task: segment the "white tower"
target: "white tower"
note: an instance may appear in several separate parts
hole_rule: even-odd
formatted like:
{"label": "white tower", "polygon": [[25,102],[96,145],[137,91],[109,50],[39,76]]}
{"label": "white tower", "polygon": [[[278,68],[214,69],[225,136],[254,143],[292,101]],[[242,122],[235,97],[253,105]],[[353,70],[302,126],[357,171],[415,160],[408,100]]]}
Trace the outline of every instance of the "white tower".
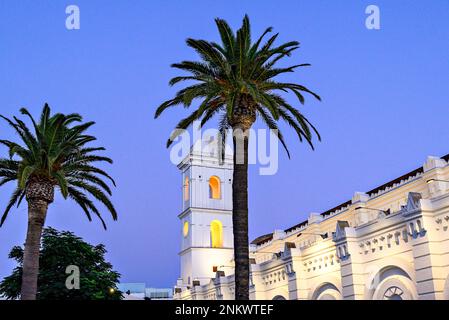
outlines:
{"label": "white tower", "polygon": [[178,286],[192,286],[193,281],[199,281],[201,285],[208,283],[215,275],[214,266],[226,272],[226,268],[233,265],[233,240],[232,217],[232,191],[233,161],[232,156],[227,153],[224,161],[219,161],[218,150],[216,141],[211,138],[207,141],[197,141],[189,154],[178,166],[182,173],[183,192],[182,190],[183,202],[182,213],[178,216],[181,222],[181,233],[182,241],[180,254],[181,262],[181,277],[178,281]]}

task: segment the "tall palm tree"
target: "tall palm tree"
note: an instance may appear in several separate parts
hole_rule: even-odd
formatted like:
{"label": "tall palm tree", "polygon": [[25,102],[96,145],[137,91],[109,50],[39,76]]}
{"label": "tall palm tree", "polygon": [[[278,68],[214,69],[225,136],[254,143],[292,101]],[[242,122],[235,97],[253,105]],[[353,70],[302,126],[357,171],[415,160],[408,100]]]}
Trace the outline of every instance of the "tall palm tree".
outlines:
{"label": "tall palm tree", "polygon": [[114,219],[117,220],[117,213],[109,198],[111,190],[101,177],[107,178],[115,185],[114,180],[103,170],[94,165],[98,162],[104,162],[113,163],[110,158],[97,155],[98,151],[105,150],[101,147],[87,147],[88,143],[97,139],[85,133],[95,122],[88,122],[82,123],[82,117],[77,114],[70,114],[66,115],[58,113],[51,115],[49,105],[45,104],[39,122],[35,121],[27,109],[23,108],[19,111],[30,119],[33,128],[31,129],[21,120],[14,116],[12,120],[0,115],[15,131],[20,138],[21,144],[6,140],[0,140],[0,143],[9,148],[9,158],[0,158],[0,186],[16,180],[17,185],[0,221],[0,228],[14,205],[19,206],[24,197],[28,203],[28,225],[23,262],[23,269],[21,291],[21,300],[34,300],[36,296],[39,267],[39,253],[41,236],[46,217],[49,204],[53,203],[55,186],[59,189],[64,199],[71,198],[78,204],[90,220],[92,213],[99,217],[104,227],[106,226],[95,204],[89,199],[88,195],[103,203]]}
{"label": "tall palm tree", "polygon": [[[203,40],[187,39],[187,45],[192,48],[199,54],[201,61],[185,61],[171,65],[172,67],[190,73],[170,79],[170,86],[184,81],[195,82],[176,93],[174,98],[162,103],[156,111],[155,118],[159,117],[163,111],[170,107],[181,105],[190,107],[195,98],[200,100],[199,107],[190,115],[178,123],[176,129],[186,129],[196,120],[201,119],[201,127],[216,115],[220,116],[219,125],[219,138],[224,146],[228,130],[232,130],[234,154],[233,193],[233,215],[235,278],[235,299],[240,300],[249,300],[249,263],[248,240],[248,196],[247,185],[248,153],[249,130],[257,119],[261,120],[271,129],[276,130],[278,139],[291,157],[276,122],[281,119],[294,129],[300,141],[306,140],[313,149],[312,138],[314,131],[319,139],[321,139],[316,129],[298,110],[285,100],[278,92],[292,92],[300,104],[304,103],[304,91],[319,100],[319,96],[302,85],[294,83],[274,81],[277,76],[294,71],[310,64],[302,64],[279,68],[276,64],[299,48],[299,43],[293,40],[275,47],[276,34],[264,41],[265,36],[271,32],[272,28],[267,28],[255,42],[251,41],[250,23],[248,16],[244,16],[242,27],[235,34],[226,21],[219,19],[215,20],[221,39],[221,44]],[[167,142],[167,148],[182,131],[175,130]],[[224,148],[221,148],[223,157]]]}

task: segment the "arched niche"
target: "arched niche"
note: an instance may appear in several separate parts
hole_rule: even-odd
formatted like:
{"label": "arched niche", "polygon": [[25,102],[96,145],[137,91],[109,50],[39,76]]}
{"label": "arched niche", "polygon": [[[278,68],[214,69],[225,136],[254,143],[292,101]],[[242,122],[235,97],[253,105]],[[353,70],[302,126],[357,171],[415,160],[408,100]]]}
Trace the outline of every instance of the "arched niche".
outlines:
{"label": "arched niche", "polygon": [[223,246],[223,226],[220,220],[213,220],[210,225],[211,246],[213,248],[222,248]]}
{"label": "arched niche", "polygon": [[209,197],[212,199],[221,199],[221,183],[220,179],[216,176],[211,176],[209,180]]}

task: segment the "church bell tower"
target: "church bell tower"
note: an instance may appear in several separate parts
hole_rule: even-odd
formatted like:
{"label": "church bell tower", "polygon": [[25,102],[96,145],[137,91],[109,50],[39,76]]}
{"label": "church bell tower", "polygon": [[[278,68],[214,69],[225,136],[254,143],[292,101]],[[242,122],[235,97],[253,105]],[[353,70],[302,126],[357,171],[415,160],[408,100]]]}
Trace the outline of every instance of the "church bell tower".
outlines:
{"label": "church bell tower", "polygon": [[181,250],[179,254],[181,262],[181,277],[178,281],[178,286],[192,286],[194,281],[202,285],[207,283],[215,276],[214,267],[226,272],[227,268],[233,265],[233,238],[232,215],[232,194],[233,160],[232,155],[226,154],[224,161],[219,160],[217,141],[211,138],[206,140],[198,140],[192,148],[189,154],[178,166],[182,173],[182,211],[179,215],[181,235]]}

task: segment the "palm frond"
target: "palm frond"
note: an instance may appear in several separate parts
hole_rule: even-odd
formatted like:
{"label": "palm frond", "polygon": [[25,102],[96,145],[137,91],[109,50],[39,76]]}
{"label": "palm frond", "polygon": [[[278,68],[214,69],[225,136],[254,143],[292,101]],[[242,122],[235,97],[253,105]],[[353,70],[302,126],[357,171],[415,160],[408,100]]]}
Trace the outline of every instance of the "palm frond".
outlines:
{"label": "palm frond", "polygon": [[287,154],[288,158],[290,158],[290,153],[288,149],[282,134],[279,129],[274,119],[270,117],[270,115],[266,113],[264,109],[262,108],[258,108],[258,112],[260,113],[262,121],[270,128],[277,137],[283,146]]}
{"label": "palm frond", "polygon": [[22,189],[18,188],[16,188],[13,193],[2,216],[0,220],[0,227],[3,225],[8,215],[10,210],[18,200],[24,192]]}

